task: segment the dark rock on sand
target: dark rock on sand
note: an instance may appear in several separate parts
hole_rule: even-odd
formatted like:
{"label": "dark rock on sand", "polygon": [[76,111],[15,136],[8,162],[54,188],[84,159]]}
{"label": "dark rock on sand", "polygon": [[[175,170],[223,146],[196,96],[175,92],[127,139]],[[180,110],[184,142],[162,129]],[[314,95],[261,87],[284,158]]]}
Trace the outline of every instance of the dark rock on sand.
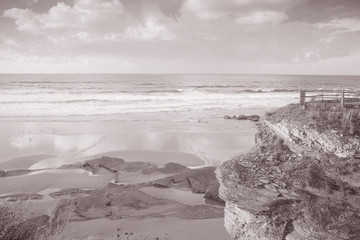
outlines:
{"label": "dark rock on sand", "polygon": [[218,195],[219,184],[214,173],[215,167],[205,167],[200,169],[186,169],[178,174],[158,180],[154,181],[153,184],[175,188],[189,188],[194,193],[205,194],[205,198],[217,201],[223,202]]}
{"label": "dark rock on sand", "polygon": [[218,181],[216,180],[215,180],[211,182],[205,193],[204,198],[209,200],[218,202],[223,204],[225,201],[219,197],[219,189],[220,185]]}
{"label": "dark rock on sand", "polygon": [[106,157],[101,157],[103,158],[92,159],[94,160],[89,160],[84,162],[83,167],[84,169],[93,173],[94,174],[95,174],[102,168],[106,169],[111,172],[115,172],[119,171],[119,170],[125,162],[123,159]]}
{"label": "dark rock on sand", "polygon": [[127,162],[124,160],[119,158],[105,157],[101,157],[103,158],[92,159],[94,160],[89,160],[84,162],[83,167],[86,170],[91,172],[95,174],[99,172],[101,169],[105,169],[113,173],[116,173],[120,171],[135,172],[140,171],[144,174],[151,174],[155,172],[159,172],[160,170],[155,164],[147,162]]}
{"label": "dark rock on sand", "polygon": [[248,115],[238,115],[240,116],[233,115],[233,117],[228,116],[230,115],[226,115],[225,114],[224,119],[228,119],[243,120],[249,120],[254,122],[258,122],[260,120],[260,116],[258,115],[252,115],[246,116]]}
{"label": "dark rock on sand", "polygon": [[7,170],[9,171],[0,170],[0,177],[8,177],[19,176],[24,175],[32,171],[33,170]]}
{"label": "dark rock on sand", "polygon": [[[182,204],[169,200],[155,198],[139,190],[137,186],[120,186],[113,184],[109,184],[108,187],[94,191],[89,196],[77,199],[75,202],[76,207],[75,211],[82,220],[101,218],[117,219],[133,217],[135,209],[137,216],[146,216],[150,215],[155,216],[163,216],[175,211]],[[156,206],[165,208],[165,210],[161,211],[151,208]]]}
{"label": "dark rock on sand", "polygon": [[157,183],[154,183],[153,186],[157,188],[171,188],[169,186]]}
{"label": "dark rock on sand", "polygon": [[186,169],[189,169],[185,166],[181,165],[177,163],[168,163],[164,165],[162,169],[161,167],[161,171],[165,173],[178,173]]}

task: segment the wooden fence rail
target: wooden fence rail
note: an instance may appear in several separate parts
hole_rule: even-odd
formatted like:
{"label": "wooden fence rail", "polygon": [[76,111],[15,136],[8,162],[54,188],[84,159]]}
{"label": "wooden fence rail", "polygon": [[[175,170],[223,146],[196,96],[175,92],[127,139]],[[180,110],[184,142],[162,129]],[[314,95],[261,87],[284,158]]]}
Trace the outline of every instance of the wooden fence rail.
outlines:
{"label": "wooden fence rail", "polygon": [[322,103],[340,103],[341,107],[343,108],[352,107],[358,105],[360,105],[360,91],[342,90],[300,90],[300,105],[304,107],[305,109],[307,103],[321,102]]}

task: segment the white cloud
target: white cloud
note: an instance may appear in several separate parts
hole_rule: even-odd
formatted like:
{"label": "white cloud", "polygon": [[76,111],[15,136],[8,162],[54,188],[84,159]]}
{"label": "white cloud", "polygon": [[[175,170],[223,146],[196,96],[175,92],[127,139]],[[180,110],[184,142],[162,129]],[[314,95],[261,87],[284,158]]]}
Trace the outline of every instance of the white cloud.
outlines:
{"label": "white cloud", "polygon": [[236,20],[237,23],[242,24],[257,24],[270,23],[275,24],[280,23],[288,19],[287,15],[283,13],[270,11],[256,11],[244,16],[238,17]]}
{"label": "white cloud", "polygon": [[0,35],[0,39],[3,44],[8,47],[13,48],[18,48],[22,46],[22,43],[15,39],[15,38],[7,36]]}
{"label": "white cloud", "polygon": [[90,42],[92,42],[92,38],[88,35],[90,34],[86,32],[79,32],[74,35],[72,36],[84,42],[92,43]]}
{"label": "white cloud", "polygon": [[360,20],[356,19],[348,18],[344,18],[342,19],[334,19],[326,23],[321,23],[317,24],[318,28],[323,29],[337,29],[338,31],[337,30],[338,33],[343,32],[355,32],[360,31]]}
{"label": "white cloud", "polygon": [[268,22],[275,23],[279,23],[288,18],[284,12],[295,3],[284,0],[228,0],[224,1],[214,0],[186,0],[183,9],[183,11],[191,13],[201,20],[214,20],[227,17],[231,18],[235,18],[238,23],[248,23],[255,24]]}
{"label": "white cloud", "polygon": [[64,2],[60,2],[46,13],[38,14],[29,9],[22,9],[14,8],[5,11],[3,16],[6,17],[15,19],[18,30],[36,34],[40,34],[48,30],[57,31],[72,28],[92,28],[96,27],[99,29],[103,27],[113,26],[116,20],[120,20],[119,18],[123,13],[123,7],[119,0],[108,0],[104,1],[100,0],[77,0],[73,6],[66,5]]}
{"label": "white cloud", "polygon": [[34,12],[28,9],[20,9],[14,8],[5,11],[3,16],[6,17],[15,19],[15,22],[17,26],[17,29],[21,31],[32,32],[30,33],[38,34],[40,31],[40,24],[41,24],[38,20],[36,16],[37,16]]}
{"label": "white cloud", "polygon": [[154,19],[147,19],[144,24],[134,27],[131,26],[126,28],[124,33],[124,37],[130,39],[145,41],[156,39],[167,40],[173,40],[175,37],[175,35],[168,32],[165,26],[156,22]]}
{"label": "white cloud", "polygon": [[173,40],[176,36],[167,30],[166,26],[160,23],[161,16],[157,16],[147,17],[145,21],[135,19],[124,12],[123,6],[119,0],[76,0],[73,6],[68,5],[63,2],[59,2],[56,6],[50,8],[48,12],[39,14],[29,9],[22,9],[14,8],[5,11],[3,16],[14,19],[18,30],[30,33],[36,35],[45,35],[47,40],[53,44],[75,44],[75,40],[81,42],[92,43],[102,41],[110,41],[115,42],[128,39],[145,41],[157,39],[164,40]]}

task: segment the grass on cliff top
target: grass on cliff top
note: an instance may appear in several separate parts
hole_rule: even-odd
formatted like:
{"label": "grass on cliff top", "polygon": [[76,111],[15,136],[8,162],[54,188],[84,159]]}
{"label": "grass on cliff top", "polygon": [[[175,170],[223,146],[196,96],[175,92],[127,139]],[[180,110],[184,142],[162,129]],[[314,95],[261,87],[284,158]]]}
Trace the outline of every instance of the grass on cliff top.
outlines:
{"label": "grass on cliff top", "polygon": [[314,105],[305,110],[300,107],[299,104],[290,104],[286,106],[265,114],[265,119],[273,123],[278,123],[285,119],[289,121],[299,122],[304,125],[306,125],[315,129],[319,132],[323,132],[329,130],[335,130],[344,133],[344,134],[360,136],[360,109],[338,109],[332,110],[332,108],[328,106],[320,105]]}

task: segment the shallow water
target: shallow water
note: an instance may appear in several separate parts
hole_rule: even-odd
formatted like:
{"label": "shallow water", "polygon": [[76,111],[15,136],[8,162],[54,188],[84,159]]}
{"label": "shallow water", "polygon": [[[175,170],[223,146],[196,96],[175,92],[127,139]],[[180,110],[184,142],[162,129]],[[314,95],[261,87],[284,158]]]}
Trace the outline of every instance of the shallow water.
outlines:
{"label": "shallow water", "polygon": [[180,190],[172,188],[163,188],[149,187],[145,187],[140,189],[142,191],[154,197],[177,201],[178,202],[187,205],[196,205],[205,204],[205,199],[203,198],[204,194],[195,194],[189,191]]}
{"label": "shallow water", "polygon": [[[166,129],[166,124],[158,123],[157,130],[148,131],[147,126],[137,125],[132,129],[132,122],[16,122],[0,123],[0,129],[3,134],[0,137],[0,142],[2,149],[0,153],[0,169],[12,169],[27,168],[36,169],[56,167],[66,164],[81,162],[87,159],[106,155],[122,158],[128,161],[135,161],[154,162],[160,165],[170,162],[176,162],[187,166],[218,165],[222,162],[230,159],[235,155],[250,149],[254,143],[255,125],[250,122],[244,122],[233,120],[225,120],[220,118],[216,124],[210,123],[201,127],[193,126],[192,131],[182,129],[182,124],[174,124],[172,131]],[[219,128],[214,127],[221,123],[227,127]]]}

